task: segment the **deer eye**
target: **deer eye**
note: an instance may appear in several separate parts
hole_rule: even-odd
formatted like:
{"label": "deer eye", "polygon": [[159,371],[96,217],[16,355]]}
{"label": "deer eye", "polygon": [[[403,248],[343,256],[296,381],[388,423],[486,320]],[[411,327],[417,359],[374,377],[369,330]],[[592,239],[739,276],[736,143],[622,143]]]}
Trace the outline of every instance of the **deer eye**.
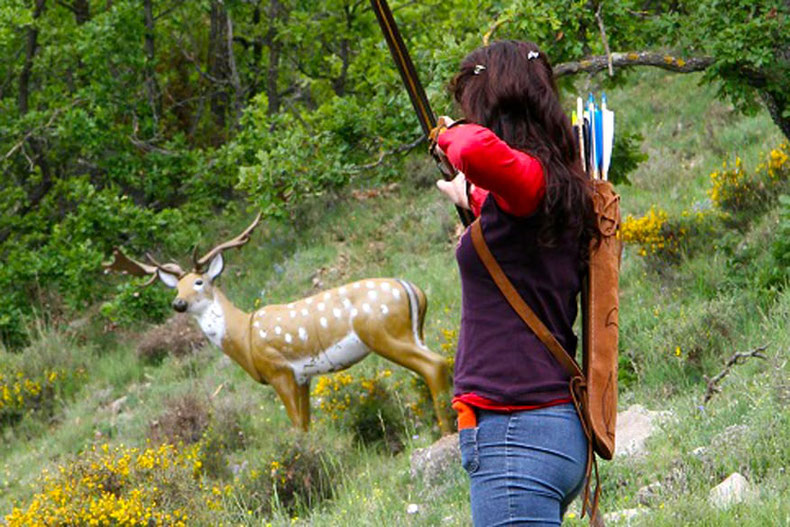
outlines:
{"label": "deer eye", "polygon": [[203,281],[202,279],[199,279],[195,281],[194,285],[200,287],[198,286],[202,286],[204,282]]}

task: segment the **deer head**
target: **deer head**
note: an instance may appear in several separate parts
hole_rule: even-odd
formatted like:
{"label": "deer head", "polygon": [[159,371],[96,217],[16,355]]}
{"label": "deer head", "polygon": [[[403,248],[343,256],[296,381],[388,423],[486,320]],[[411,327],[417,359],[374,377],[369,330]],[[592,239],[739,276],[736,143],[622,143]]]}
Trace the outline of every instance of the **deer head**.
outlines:
{"label": "deer head", "polygon": [[171,262],[160,265],[150,254],[146,254],[147,263],[140,262],[127,257],[120,248],[115,248],[112,262],[103,265],[107,271],[115,271],[136,276],[152,276],[143,286],[151,285],[157,278],[168,287],[177,290],[177,295],[171,304],[177,312],[189,312],[197,316],[203,312],[213,302],[214,296],[213,283],[221,274],[224,268],[223,251],[233,248],[239,248],[248,242],[251,234],[262,218],[259,212],[253,222],[240,234],[234,238],[216,246],[200,258],[197,257],[197,248],[193,254],[193,270],[187,273],[176,263]]}

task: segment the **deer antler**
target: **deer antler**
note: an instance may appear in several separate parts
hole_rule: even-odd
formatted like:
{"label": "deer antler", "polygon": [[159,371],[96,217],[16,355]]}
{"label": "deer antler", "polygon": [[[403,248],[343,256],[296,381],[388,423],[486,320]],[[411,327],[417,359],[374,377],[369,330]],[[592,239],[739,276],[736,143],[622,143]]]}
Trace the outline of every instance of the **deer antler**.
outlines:
{"label": "deer antler", "polygon": [[194,252],[193,256],[195,271],[198,272],[218,254],[228,249],[241,247],[248,242],[251,234],[255,228],[260,223],[261,217],[261,212],[258,212],[257,216],[251,224],[240,234],[236,237],[230,240],[216,246],[198,260],[196,257],[197,251]]}
{"label": "deer antler", "polygon": [[181,277],[185,273],[176,263],[170,263],[162,265],[158,263],[149,255],[146,256],[152,264],[146,264],[130,258],[124,254],[120,248],[116,247],[113,252],[113,260],[102,264],[106,272],[114,271],[135,276],[151,276],[149,280],[142,285],[147,286],[156,281],[158,268]]}
{"label": "deer antler", "polygon": [[156,261],[150,253],[146,253],[146,257],[149,262],[158,268],[168,273],[176,275],[180,278],[186,274],[183,270],[177,263],[171,262],[166,263],[162,264]]}

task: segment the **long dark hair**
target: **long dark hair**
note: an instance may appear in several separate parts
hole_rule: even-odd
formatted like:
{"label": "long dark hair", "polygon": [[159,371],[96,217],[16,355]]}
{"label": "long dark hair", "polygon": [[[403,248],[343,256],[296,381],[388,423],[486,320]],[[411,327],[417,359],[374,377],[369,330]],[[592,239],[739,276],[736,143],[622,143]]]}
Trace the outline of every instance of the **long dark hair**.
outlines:
{"label": "long dark hair", "polygon": [[546,191],[541,213],[540,243],[551,246],[569,231],[580,238],[600,239],[593,209],[591,184],[581,169],[580,158],[571,123],[560,104],[551,66],[546,56],[535,43],[509,40],[497,42],[477,49],[463,59],[459,71],[451,82],[450,89],[467,120],[488,128],[509,145],[538,159],[542,164],[546,181]]}

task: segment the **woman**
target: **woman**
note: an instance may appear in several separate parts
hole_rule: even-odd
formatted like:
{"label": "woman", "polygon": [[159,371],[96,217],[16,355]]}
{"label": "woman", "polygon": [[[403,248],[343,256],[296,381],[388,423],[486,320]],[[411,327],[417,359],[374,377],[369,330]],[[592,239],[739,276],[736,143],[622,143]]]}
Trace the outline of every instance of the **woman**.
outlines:
{"label": "woman", "polygon": [[[578,341],[572,330],[590,238],[597,237],[589,183],[581,168],[571,125],[560,105],[550,63],[534,43],[505,41],[481,48],[466,56],[450,88],[467,122],[463,125],[441,117],[436,149],[462,173],[451,182],[438,181],[438,187],[458,205],[471,209],[480,219],[485,242],[520,294],[565,349],[573,355]],[[455,365],[454,408],[458,409],[462,462],[470,476],[472,515],[476,526],[525,524],[536,525],[560,525],[565,509],[582,488],[589,447],[569,392],[567,372],[512,309],[478,257],[467,229],[456,250],[462,285],[462,319]]]}

